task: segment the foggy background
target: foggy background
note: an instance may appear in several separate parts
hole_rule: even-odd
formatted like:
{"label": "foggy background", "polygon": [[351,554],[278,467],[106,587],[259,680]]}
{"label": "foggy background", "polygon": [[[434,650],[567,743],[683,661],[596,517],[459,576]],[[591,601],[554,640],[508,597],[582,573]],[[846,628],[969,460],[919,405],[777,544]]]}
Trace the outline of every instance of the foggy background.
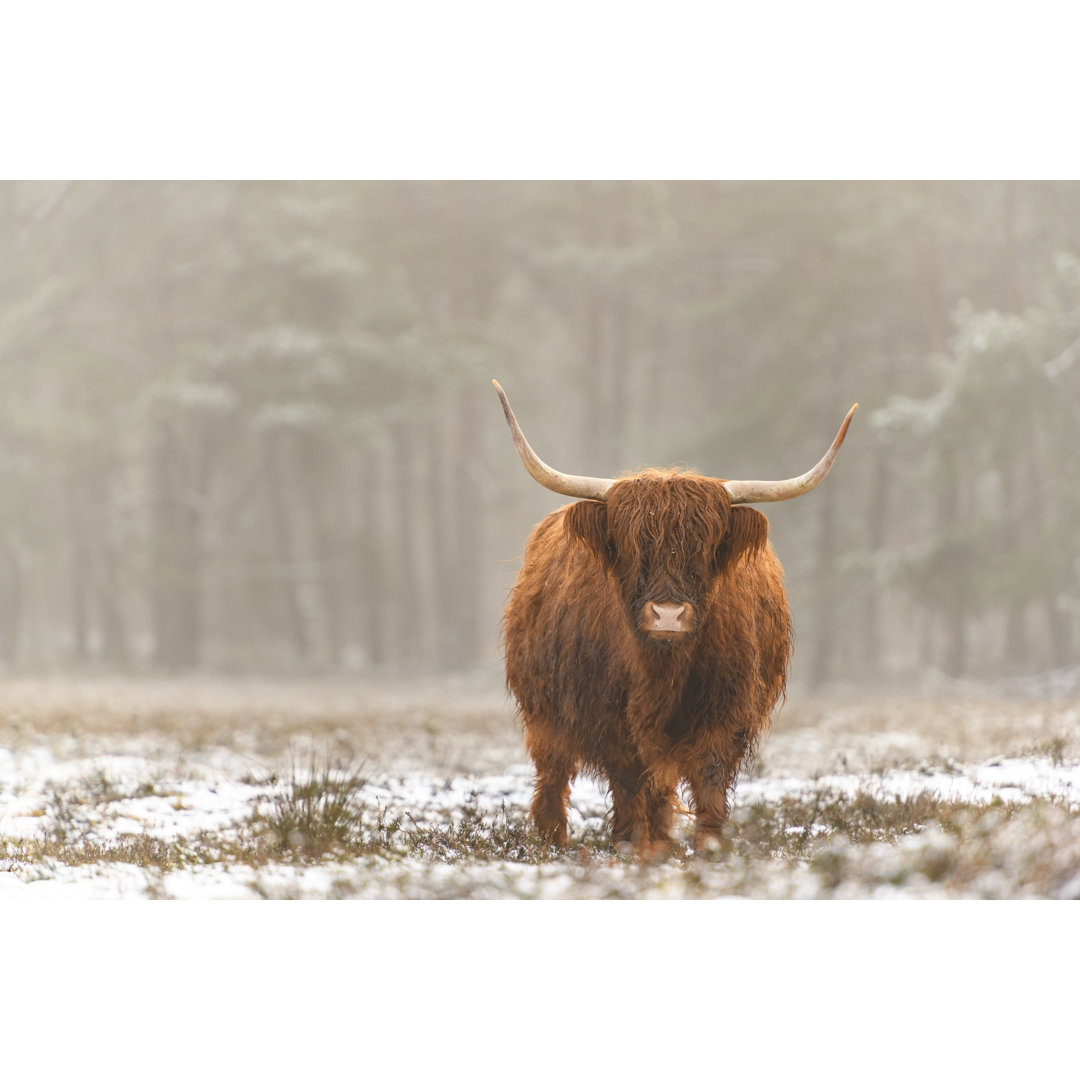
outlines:
{"label": "foggy background", "polygon": [[793,678],[815,686],[1035,675],[1074,667],[1080,603],[1080,496],[1073,478],[1080,428],[1080,183],[436,182],[11,182],[0,184],[0,662],[7,671],[47,670],[416,676],[499,671],[498,618],[531,525],[566,500],[539,488],[519,464],[490,379],[500,379],[536,452],[562,471],[613,476],[637,466],[682,463],[719,478],[778,479],[804,472],[824,453],[851,403],[862,405],[830,478],[807,498],[764,507],[787,578],[797,636]]}

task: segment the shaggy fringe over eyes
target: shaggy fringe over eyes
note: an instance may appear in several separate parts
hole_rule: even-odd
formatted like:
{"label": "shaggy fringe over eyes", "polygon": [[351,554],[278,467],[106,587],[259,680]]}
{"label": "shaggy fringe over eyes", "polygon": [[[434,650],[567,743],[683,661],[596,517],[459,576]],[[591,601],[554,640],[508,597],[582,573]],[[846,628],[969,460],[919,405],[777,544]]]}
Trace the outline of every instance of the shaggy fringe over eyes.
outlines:
{"label": "shaggy fringe over eyes", "polygon": [[608,504],[586,500],[568,506],[563,523],[568,536],[583,543],[609,565],[619,565],[624,578],[643,572],[647,552],[655,556],[646,573],[653,582],[661,577],[671,583],[682,581],[689,568],[720,573],[736,565],[743,554],[752,559],[768,544],[768,519],[754,508],[732,505],[721,482],[692,474],[674,474],[660,470],[649,470],[617,486]]}
{"label": "shaggy fringe over eyes", "polygon": [[621,566],[634,573],[643,565],[646,553],[653,553],[657,561],[650,568],[650,576],[661,575],[676,582],[685,575],[686,568],[697,565],[704,567],[709,553],[717,550],[723,541],[731,514],[730,503],[721,483],[710,478],[648,470],[632,480],[616,485],[609,499],[608,512]]}

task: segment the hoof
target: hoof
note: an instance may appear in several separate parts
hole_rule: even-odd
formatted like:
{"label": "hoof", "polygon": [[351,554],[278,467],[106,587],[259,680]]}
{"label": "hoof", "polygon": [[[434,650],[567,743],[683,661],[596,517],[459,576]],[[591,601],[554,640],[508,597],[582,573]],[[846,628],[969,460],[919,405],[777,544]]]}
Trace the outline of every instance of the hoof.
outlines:
{"label": "hoof", "polygon": [[647,863],[657,863],[665,860],[675,852],[675,843],[669,838],[664,839],[643,841],[638,843],[635,849],[635,855],[640,862]]}
{"label": "hoof", "polygon": [[694,851],[695,855],[715,855],[722,852],[724,846],[720,837],[714,833],[706,833],[695,837],[694,842]]}

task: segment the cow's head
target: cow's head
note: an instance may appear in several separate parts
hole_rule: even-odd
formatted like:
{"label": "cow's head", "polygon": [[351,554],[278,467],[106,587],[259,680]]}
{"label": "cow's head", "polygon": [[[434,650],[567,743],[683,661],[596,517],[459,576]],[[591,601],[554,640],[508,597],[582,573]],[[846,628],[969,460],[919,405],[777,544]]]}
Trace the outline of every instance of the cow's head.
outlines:
{"label": "cow's head", "polygon": [[733,505],[723,482],[706,477],[663,470],[649,470],[613,484],[605,501],[585,500],[568,506],[564,520],[567,532],[597,555],[617,580],[628,621],[639,634],[654,643],[674,643],[691,639],[708,607],[708,600],[725,575],[744,555],[751,557],[767,545],[768,523],[764,515],[749,507]]}
{"label": "cow's head", "polygon": [[647,470],[634,476],[616,480],[567,475],[552,469],[540,460],[524,438],[501,386],[495,382],[518,451],[529,473],[548,489],[584,500],[566,508],[565,529],[599,557],[618,581],[627,616],[635,630],[653,643],[689,641],[700,624],[709,598],[744,556],[751,558],[767,544],[768,521],[761,513],[741,504],[789,499],[813,490],[828,472],[845,437],[857,404],[850,410],[828,452],[813,469],[799,477],[782,481],[727,481],[671,470]]}

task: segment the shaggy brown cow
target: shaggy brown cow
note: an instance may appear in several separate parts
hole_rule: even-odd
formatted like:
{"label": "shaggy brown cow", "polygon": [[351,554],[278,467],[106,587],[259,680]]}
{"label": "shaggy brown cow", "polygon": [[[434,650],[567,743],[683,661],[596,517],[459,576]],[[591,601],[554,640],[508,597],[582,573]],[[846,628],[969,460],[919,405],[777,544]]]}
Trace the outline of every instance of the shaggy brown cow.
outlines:
{"label": "shaggy brown cow", "polygon": [[528,446],[499,383],[494,382],[517,447],[528,472],[548,489],[584,499],[551,513],[536,526],[527,543],[523,566],[503,616],[507,685],[518,701],[526,744],[538,772],[531,811],[538,832],[565,847],[570,780],[583,771],[609,782],[613,807],[612,838],[648,854],[668,845],[679,783],[686,781],[696,819],[695,844],[717,833],[729,814],[729,797],[740,766],[754,750],[784,689],[791,648],[791,625],[779,562],[769,542],[767,517],[743,503],[788,499],[812,490],[828,473],[857,406],[852,407],[826,456],[804,476],[780,482],[722,481],[686,471],[650,469],[615,481],[562,474],[546,466]]}

